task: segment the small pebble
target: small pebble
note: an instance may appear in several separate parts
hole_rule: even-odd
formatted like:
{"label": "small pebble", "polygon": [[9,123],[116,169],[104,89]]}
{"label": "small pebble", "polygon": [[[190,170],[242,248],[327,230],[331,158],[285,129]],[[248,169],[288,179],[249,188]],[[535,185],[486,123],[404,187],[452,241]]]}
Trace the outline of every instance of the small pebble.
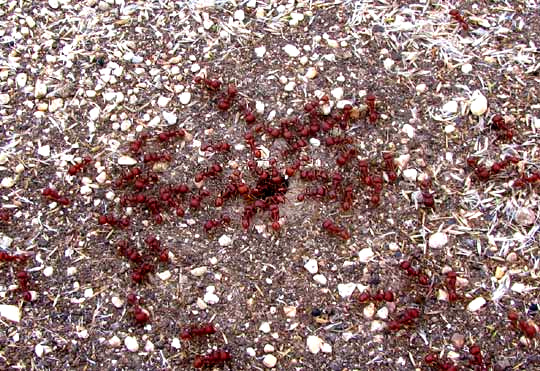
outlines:
{"label": "small pebble", "polygon": [[196,277],[200,277],[207,273],[207,268],[206,266],[203,266],[195,268],[190,271],[191,274]]}
{"label": "small pebble", "polygon": [[111,337],[108,341],[109,345],[114,348],[117,348],[121,346],[121,341],[119,337],[115,335],[116,336]]}
{"label": "small pebble", "polygon": [[463,64],[461,68],[462,73],[467,74],[469,74],[472,70],[473,69],[471,64],[467,63],[465,64]]}
{"label": "small pebble", "polygon": [[339,87],[331,90],[331,94],[336,100],[340,100],[343,98],[344,92],[343,88]]}
{"label": "small pebble", "polygon": [[18,73],[16,77],[16,83],[17,87],[22,88],[26,86],[27,80],[27,74],[25,73]]}
{"label": "small pebble", "polygon": [[355,283],[348,283],[344,284],[338,284],[338,292],[339,294],[342,298],[346,298],[350,297],[356,288],[357,287]]}
{"label": "small pebble", "polygon": [[248,347],[247,349],[246,347],[246,352],[249,356],[254,357],[256,356],[256,352],[254,348],[250,347]]}
{"label": "small pebble", "polygon": [[465,336],[461,334],[457,333],[454,333],[451,338],[451,341],[453,344],[457,349],[461,349],[463,346],[465,342]]}
{"label": "small pebble", "polygon": [[38,148],[38,154],[43,157],[50,157],[51,150],[49,145],[45,145]]}
{"label": "small pebble", "polygon": [[179,99],[181,104],[186,105],[191,101],[191,93],[189,92],[184,92],[180,94]]}
{"label": "small pebble", "polygon": [[283,51],[288,55],[291,57],[298,57],[300,54],[300,52],[297,47],[291,44],[288,44],[283,47]]}
{"label": "small pebble", "polygon": [[59,0],[48,0],[48,5],[53,9],[58,9],[60,5]]}
{"label": "small pebble", "polygon": [[120,308],[124,305],[124,301],[118,297],[116,296],[115,296],[111,298],[111,302],[116,308]]}
{"label": "small pebble", "polygon": [[269,333],[271,332],[270,323],[268,322],[262,322],[259,328],[259,332],[260,331],[264,333]]}
{"label": "small pebble", "polygon": [[515,215],[515,219],[517,224],[523,226],[527,226],[532,225],[534,224],[536,220],[536,216],[534,212],[530,209],[526,207],[522,207],[517,210],[517,211]]}
{"label": "small pebble", "polygon": [[218,241],[219,245],[223,247],[228,246],[230,246],[232,243],[232,239],[227,235],[222,235],[219,239]]}
{"label": "small pebble", "polygon": [[48,266],[43,269],[43,275],[47,277],[53,276],[52,275],[54,272],[54,270],[52,266]]}
{"label": "small pebble", "polygon": [[476,312],[486,304],[486,300],[482,297],[478,297],[473,300],[467,305],[467,309],[471,312]]}
{"label": "small pebble", "polygon": [[277,363],[277,359],[274,355],[270,354],[268,354],[264,356],[263,360],[263,364],[268,368],[274,368]]}
{"label": "small pebble", "polygon": [[179,339],[175,337],[171,342],[171,347],[175,349],[180,349],[181,347],[181,343]]}
{"label": "small pebble", "polygon": [[324,342],[321,346],[320,348],[323,353],[332,353],[332,346],[328,343]]}
{"label": "small pebble", "polygon": [[444,113],[449,114],[454,114],[458,112],[458,103],[455,101],[450,101],[443,105],[442,110]]}
{"label": "small pebble", "polygon": [[359,261],[362,263],[367,263],[374,257],[374,253],[372,249],[370,248],[365,248],[361,250],[360,250],[358,254],[359,256]]}
{"label": "small pebble", "polygon": [[128,156],[120,156],[118,159],[118,164],[120,165],[124,165],[129,166],[137,164],[137,160],[134,159]]}
{"label": "small pebble", "polygon": [[265,353],[271,353],[275,351],[275,350],[274,346],[270,344],[266,344],[263,349]]}
{"label": "small pebble", "polygon": [[37,80],[35,86],[34,91],[34,95],[36,99],[44,98],[47,93],[47,87],[41,80]]}
{"label": "small pebble", "polygon": [[0,184],[2,188],[10,188],[14,186],[15,182],[14,178],[10,177],[6,177],[2,179],[1,184]]}
{"label": "small pebble", "polygon": [[318,271],[318,265],[317,260],[313,259],[310,259],[305,263],[304,268],[309,271],[308,272],[312,274],[316,274]]}
{"label": "small pebble", "polygon": [[365,318],[369,319],[373,318],[373,317],[375,313],[375,307],[374,303],[370,303],[363,308],[363,314]]}
{"label": "small pebble", "polygon": [[17,323],[19,323],[21,318],[21,313],[19,307],[20,306],[2,304],[0,306],[0,318],[3,318],[10,321]]}
{"label": "small pebble", "polygon": [[381,308],[377,311],[377,317],[381,319],[386,320],[388,317],[389,312],[387,307],[385,306]]}
{"label": "small pebble", "polygon": [[429,237],[428,243],[429,247],[437,249],[438,248],[440,248],[444,246],[448,243],[448,235],[442,232],[436,232]]}
{"label": "small pebble", "polygon": [[296,83],[293,81],[291,81],[287,83],[284,87],[284,91],[290,92],[294,90],[296,86]]}
{"label": "small pebble", "polygon": [[144,349],[146,352],[151,353],[155,350],[155,347],[153,343],[149,340],[147,340],[146,345],[145,343]]}
{"label": "small pebble", "polygon": [[163,281],[167,281],[172,275],[170,271],[169,270],[165,270],[165,271],[157,273],[158,278]]}
{"label": "small pebble", "polygon": [[266,49],[265,46],[261,46],[254,49],[255,53],[255,54],[258,58],[262,58],[265,54],[266,53]]}
{"label": "small pebble", "polygon": [[321,285],[326,285],[327,283],[327,279],[324,275],[320,274],[317,274],[313,276],[314,281],[320,284]]}
{"label": "small pebble", "polygon": [[131,336],[127,336],[124,341],[124,344],[129,351],[132,352],[136,352],[139,350],[139,346],[138,342],[136,338]]}
{"label": "small pebble", "polygon": [[472,99],[470,103],[470,110],[472,114],[476,116],[480,116],[484,114],[487,110],[488,102],[487,103],[487,98],[478,91],[475,91],[473,94]]}
{"label": "small pebble", "polygon": [[418,174],[418,171],[415,169],[405,169],[403,172],[403,178],[408,181],[412,182],[416,182]]}
{"label": "small pebble", "polygon": [[309,67],[306,72],[305,77],[309,79],[315,79],[313,78],[317,77],[318,73],[317,69],[314,67]]}
{"label": "small pebble", "polygon": [[294,306],[285,306],[283,309],[284,313],[286,317],[292,318],[296,316],[296,307]]}
{"label": "small pebble", "polygon": [[308,349],[311,353],[315,354],[319,353],[323,344],[324,343],[322,339],[317,336],[313,335],[307,337],[306,344]]}

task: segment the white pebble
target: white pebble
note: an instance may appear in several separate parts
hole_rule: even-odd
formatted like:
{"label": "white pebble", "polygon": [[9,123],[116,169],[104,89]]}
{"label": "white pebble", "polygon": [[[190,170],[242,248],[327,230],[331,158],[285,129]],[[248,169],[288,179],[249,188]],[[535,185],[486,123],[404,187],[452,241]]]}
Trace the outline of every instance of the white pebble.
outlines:
{"label": "white pebble", "polygon": [[265,353],[271,353],[275,351],[275,350],[274,346],[270,344],[266,344],[263,349]]}
{"label": "white pebble", "polygon": [[20,310],[18,306],[12,305],[1,304],[0,307],[0,318],[3,318],[10,321],[17,323],[19,323],[21,318],[21,314]]}
{"label": "white pebble", "polygon": [[535,223],[536,217],[535,212],[530,209],[526,207],[522,207],[517,210],[517,211],[515,215],[515,219],[516,223],[523,226],[527,226],[531,225]]}
{"label": "white pebble", "polygon": [[135,165],[137,162],[138,161],[128,156],[120,156],[118,159],[118,164],[120,165],[124,165],[128,166]]}
{"label": "white pebble", "polygon": [[48,5],[53,9],[58,9],[60,4],[58,0],[48,0]]}
{"label": "white pebble", "polygon": [[234,18],[235,19],[241,22],[244,21],[245,17],[245,14],[243,10],[239,9],[240,10],[236,10],[233,16]]}
{"label": "white pebble", "polygon": [[159,107],[163,108],[166,107],[169,103],[171,99],[163,96],[160,96],[158,99],[157,103]]}
{"label": "white pebble", "polygon": [[172,275],[170,271],[168,270],[164,270],[166,271],[160,272],[157,275],[160,280],[165,281],[169,279]]}
{"label": "white pebble", "polygon": [[488,102],[487,103],[487,98],[478,91],[474,91],[472,99],[470,103],[470,110],[472,114],[476,116],[480,116],[484,114],[487,110]]}
{"label": "white pebble", "polygon": [[68,267],[66,271],[67,276],[72,276],[77,272],[77,268],[73,266],[69,267]]}
{"label": "white pebble", "polygon": [[95,121],[99,118],[100,112],[100,107],[97,106],[93,108],[89,111],[89,117],[91,121]]}
{"label": "white pebble", "polygon": [[387,70],[391,70],[395,63],[393,59],[389,58],[386,58],[383,63],[385,69]]}
{"label": "white pebble", "polygon": [[175,337],[171,342],[171,347],[175,349],[180,349],[181,347],[181,343],[179,339]]}
{"label": "white pebble", "polygon": [[334,39],[328,39],[326,40],[328,47],[329,45],[329,47],[334,49],[339,48],[339,43]]}
{"label": "white pebble", "polygon": [[350,297],[356,288],[357,285],[354,283],[348,283],[344,284],[338,284],[338,292],[339,294],[342,298],[346,298]]}
{"label": "white pebble", "polygon": [[401,130],[404,133],[411,139],[414,138],[415,134],[415,129],[412,125],[408,124],[404,124]]}
{"label": "white pebble", "polygon": [[276,363],[277,363],[277,359],[274,355],[270,354],[267,354],[263,359],[263,363],[267,368],[271,368],[275,367]]}
{"label": "white pebble", "polygon": [[370,261],[374,256],[374,253],[372,249],[370,248],[365,248],[361,250],[360,250],[358,254],[359,256],[359,261],[362,263],[366,263]]}
{"label": "white pebble", "polygon": [[319,139],[315,138],[311,138],[310,137],[309,142],[313,147],[319,147],[321,143]]}
{"label": "white pebble", "polygon": [[186,105],[191,101],[191,93],[189,92],[184,92],[180,94],[179,99],[181,104]]}
{"label": "white pebble", "polygon": [[317,260],[313,259],[309,259],[304,265],[304,268],[309,271],[308,272],[312,274],[316,274],[318,271],[318,265]]}
{"label": "white pebble", "polygon": [[215,294],[211,292],[206,292],[203,298],[204,302],[210,305],[213,305],[218,303],[219,301],[219,297]]}
{"label": "white pebble", "polygon": [[387,307],[385,306],[381,308],[377,311],[377,317],[384,320],[388,318],[388,316],[389,312]]}
{"label": "white pebble", "polygon": [[453,114],[457,113],[458,109],[458,104],[457,102],[452,100],[443,105],[442,110],[444,113],[449,114]]}
{"label": "white pebble", "polygon": [[318,73],[317,69],[314,67],[309,67],[306,72],[305,77],[311,79],[315,79],[313,78],[317,77]]}
{"label": "white pebble", "polygon": [[89,337],[89,333],[88,330],[84,329],[81,329],[83,330],[77,332],[77,336],[81,339],[87,339]]}
{"label": "white pebble", "polygon": [[16,83],[17,87],[22,88],[26,86],[27,80],[27,74],[25,73],[18,73],[16,77]]}
{"label": "white pebble", "polygon": [[437,249],[438,248],[440,248],[444,246],[448,243],[448,235],[442,232],[437,232],[430,236],[428,241],[429,247]]}
{"label": "white pebble", "polygon": [[403,172],[403,178],[408,181],[412,182],[416,182],[418,174],[418,172],[416,169],[412,168],[410,169],[405,169]]}
{"label": "white pebble", "polygon": [[332,346],[328,343],[324,342],[320,347],[321,351],[324,353],[332,353]]}
{"label": "white pebble", "polygon": [[2,188],[11,188],[15,184],[15,180],[11,177],[6,177],[2,179],[1,184],[0,184]]}
{"label": "white pebble", "polygon": [[486,300],[482,297],[478,297],[473,300],[467,305],[467,309],[471,312],[475,312],[477,311],[486,304]]}
{"label": "white pebble", "polygon": [[38,148],[38,154],[43,157],[49,157],[51,152],[50,147],[49,145],[45,145]]}
{"label": "white pebble", "polygon": [[386,323],[382,321],[377,320],[373,320],[371,324],[370,329],[371,332],[379,332],[385,329],[386,327]]}
{"label": "white pebble", "polygon": [[288,55],[291,57],[298,57],[300,54],[300,52],[297,47],[291,44],[288,44],[283,47],[283,51]]}
{"label": "white pebble", "polygon": [[259,328],[259,332],[260,331],[264,333],[269,333],[271,332],[270,323],[268,322],[262,322]]}
{"label": "white pebble", "polygon": [[163,111],[162,114],[163,117],[168,124],[171,125],[175,124],[177,121],[177,115],[172,112]]}
{"label": "white pebble", "polygon": [[284,91],[290,92],[293,91],[296,86],[296,83],[293,81],[291,81],[287,83],[284,87]]}
{"label": "white pebble", "polygon": [[228,246],[230,246],[232,243],[232,239],[227,235],[222,235],[219,239],[218,241],[219,245],[223,247]]}
{"label": "white pebble", "polygon": [[264,113],[265,108],[265,104],[261,101],[257,100],[256,103],[256,112],[261,115]]}
{"label": "white pebble", "polygon": [[322,285],[326,285],[327,283],[327,279],[324,275],[320,274],[317,274],[313,276],[314,281]]}
{"label": "white pebble", "polygon": [[34,349],[34,351],[37,357],[41,358],[44,355],[51,352],[52,350],[52,348],[48,346],[45,346],[41,344],[37,344]]}
{"label": "white pebble", "polygon": [[81,195],[88,195],[92,193],[92,189],[91,187],[87,185],[83,185],[82,187],[81,185],[80,191]]}
{"label": "white pebble", "polygon": [[294,306],[285,306],[283,309],[284,313],[286,316],[287,317],[292,318],[296,316],[296,307]]}
{"label": "white pebble", "polygon": [[54,270],[52,266],[48,266],[43,269],[43,275],[46,277],[51,277],[54,272]]}
{"label": "white pebble", "polygon": [[146,352],[151,353],[155,350],[155,347],[153,343],[149,340],[147,340],[146,345],[145,343],[144,349]]}
{"label": "white pebble", "polygon": [[0,94],[0,105],[7,105],[10,101],[10,95],[6,93],[7,94]]}
{"label": "white pebble", "polygon": [[206,266],[202,266],[200,267],[195,268],[190,271],[191,274],[196,277],[200,277],[207,273],[207,268]]}
{"label": "white pebble", "polygon": [[369,303],[371,304],[366,305],[363,310],[363,314],[365,318],[370,319],[374,316],[375,312],[375,307],[374,303]]}
{"label": "white pebble", "polygon": [[394,161],[397,166],[400,170],[403,170],[408,164],[410,160],[410,155],[408,154],[404,154],[406,155],[401,155],[397,157]]}
{"label": "white pebble", "polygon": [[120,298],[117,296],[115,296],[111,298],[111,302],[116,308],[120,308],[124,305],[124,301]]}
{"label": "white pebble", "polygon": [[472,70],[473,69],[471,64],[467,63],[465,64],[463,64],[461,68],[462,73],[467,74],[469,74]]}
{"label": "white pebble", "polygon": [[36,99],[42,98],[46,95],[47,91],[47,86],[42,81],[38,79],[36,82],[34,91],[34,95]]}
{"label": "white pebble", "polygon": [[258,58],[262,58],[265,54],[266,53],[266,49],[265,46],[261,46],[254,49],[255,53],[255,54]]}
{"label": "white pebble", "polygon": [[135,55],[131,60],[132,63],[134,64],[138,64],[143,62],[144,61],[143,57]]}
{"label": "white pebble", "polygon": [[427,85],[423,83],[419,84],[415,87],[416,92],[419,94],[421,94],[425,92],[427,88]]}
{"label": "white pebble", "polygon": [[309,335],[306,341],[306,344],[308,349],[311,353],[315,354],[319,353],[324,342],[322,339],[317,336],[313,335]]}
{"label": "white pebble", "polygon": [[124,340],[124,344],[128,350],[132,352],[136,352],[139,350],[139,346],[138,342],[136,338],[131,336],[127,336]]}
{"label": "white pebble", "polygon": [[256,356],[256,352],[254,348],[250,347],[248,347],[247,349],[246,347],[246,352],[250,357],[254,357]]}
{"label": "white pebble", "polygon": [[116,335],[112,337],[108,340],[109,345],[114,348],[116,348],[120,347],[121,343],[121,341]]}
{"label": "white pebble", "polygon": [[331,90],[331,94],[336,100],[340,100],[343,98],[344,92],[343,88],[339,87]]}
{"label": "white pebble", "polygon": [[107,174],[104,172],[100,172],[96,178],[96,182],[100,184],[106,183],[105,182],[107,178]]}

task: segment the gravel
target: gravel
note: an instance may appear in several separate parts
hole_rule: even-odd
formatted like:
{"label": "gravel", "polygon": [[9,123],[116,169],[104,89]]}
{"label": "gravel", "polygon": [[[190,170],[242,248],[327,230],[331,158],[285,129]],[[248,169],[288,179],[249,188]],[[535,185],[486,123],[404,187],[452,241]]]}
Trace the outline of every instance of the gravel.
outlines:
{"label": "gravel", "polygon": [[[424,356],[433,353],[461,368],[471,368],[471,345],[480,344],[484,368],[538,369],[538,334],[526,335],[525,324],[538,331],[537,291],[540,262],[538,246],[540,123],[538,46],[540,21],[536,2],[463,2],[458,9],[461,21],[446,3],[413,2],[204,0],[147,2],[50,0],[42,2],[5,2],[0,10],[0,42],[4,51],[0,77],[0,318],[5,325],[2,360],[5,369],[191,369],[196,356],[224,348],[232,357],[215,369],[398,370],[429,369]],[[182,341],[181,330],[212,323],[217,333]],[[373,296],[388,289],[395,293],[393,303],[373,298],[360,304],[357,296],[366,291]],[[264,168],[280,189],[257,194]],[[418,309],[418,319],[407,322],[404,312]],[[142,261],[151,263],[140,284],[137,273],[143,270]],[[160,241],[159,247],[144,242],[151,234]],[[520,317],[517,325],[507,318],[511,310]],[[242,195],[237,190],[242,182],[252,191]],[[182,183],[190,188],[186,194],[177,190]],[[140,321],[140,313],[149,313],[148,322]],[[43,190],[49,187],[59,192],[58,197]],[[328,219],[340,229],[325,228]],[[222,87],[206,86],[214,78]],[[295,135],[286,140],[285,128]],[[228,93],[229,84],[239,91]]]}

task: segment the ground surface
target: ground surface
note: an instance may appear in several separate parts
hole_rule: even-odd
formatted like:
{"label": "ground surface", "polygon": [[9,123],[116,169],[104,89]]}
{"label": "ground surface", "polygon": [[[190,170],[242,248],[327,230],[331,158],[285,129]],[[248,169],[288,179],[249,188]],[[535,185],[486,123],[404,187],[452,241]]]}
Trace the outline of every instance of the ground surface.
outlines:
{"label": "ground surface", "polygon": [[[1,194],[0,242],[4,261],[0,263],[0,368],[7,370],[124,370],[191,369],[196,356],[224,348],[233,359],[215,368],[229,370],[341,370],[440,370],[447,361],[459,369],[540,370],[538,325],[539,243],[539,76],[540,9],[537,1],[458,1],[463,23],[449,16],[454,2],[398,1],[236,1],[128,1],[49,1],[0,1],[0,162]],[[183,329],[211,322],[218,332],[188,341],[180,338]],[[253,162],[279,180],[262,195],[252,190],[267,183],[248,167]],[[125,176],[135,167],[158,177],[138,188]],[[100,214],[131,218],[127,228],[98,223]],[[395,301],[359,300],[361,292],[375,293],[392,290]],[[132,253],[137,250],[152,267],[139,284],[132,277],[143,264]],[[239,90],[226,111],[216,108],[231,83]],[[384,177],[380,194],[362,171],[358,161],[367,160],[370,177]],[[138,194],[156,198],[158,211],[128,198]],[[196,76],[222,82],[219,93],[196,81]],[[327,219],[348,233],[340,238],[322,227]],[[266,205],[249,218],[247,229],[241,225],[246,212],[259,201]],[[195,183],[196,173],[206,172],[215,163],[224,169]],[[205,231],[204,224],[225,214],[232,220]],[[166,161],[144,162],[144,154],[169,152]],[[205,145],[228,142],[229,152],[203,151]],[[231,184],[235,190],[220,208],[214,202]],[[197,208],[189,208],[190,201],[204,190],[210,193]],[[137,153],[129,149],[142,133],[150,135]],[[156,135],[181,129],[183,133],[162,143]],[[183,196],[167,187],[186,183],[191,191]],[[288,128],[293,138],[285,140],[282,129],[275,137],[266,128]],[[162,244],[152,251],[144,240],[153,234]],[[339,156],[352,150],[347,164],[338,167]],[[419,318],[407,320],[403,313],[417,308]],[[345,142],[328,147],[328,137],[342,137]],[[238,195],[238,186],[245,181],[251,194]],[[399,268],[403,260],[411,263],[417,274]],[[44,188],[55,188],[60,196],[42,196]],[[310,171],[331,177],[308,180]],[[279,215],[272,217],[268,204],[278,205]],[[330,117],[335,121],[330,131],[321,130]],[[375,107],[368,107],[367,94],[375,95]],[[136,304],[127,303],[130,292],[139,296]],[[494,115],[502,115],[504,128],[494,123]],[[245,123],[250,111],[257,117],[254,124]],[[68,171],[89,156],[91,163]],[[426,355],[437,355],[441,361],[426,362]],[[142,311],[150,317],[137,322],[135,316]],[[320,105],[311,111],[305,104],[315,100]],[[70,205],[53,200],[65,195]],[[299,124],[281,123],[297,116]],[[121,249],[123,239],[133,250]],[[482,356],[474,357],[476,343]],[[186,214],[175,215],[180,205]],[[285,177],[287,167],[296,174]],[[303,138],[305,146],[293,148]],[[507,319],[513,310],[518,319]],[[371,123],[369,113],[378,112]]]}

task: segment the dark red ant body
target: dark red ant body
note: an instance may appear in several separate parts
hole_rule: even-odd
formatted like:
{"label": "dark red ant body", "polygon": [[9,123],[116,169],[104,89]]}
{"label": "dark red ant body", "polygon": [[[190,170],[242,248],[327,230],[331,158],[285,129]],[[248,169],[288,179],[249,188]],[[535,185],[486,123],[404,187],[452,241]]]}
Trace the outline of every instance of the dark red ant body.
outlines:
{"label": "dark red ant body", "polygon": [[193,367],[195,368],[212,367],[226,362],[231,360],[231,355],[227,351],[223,350],[216,350],[209,354],[204,356],[196,356],[193,363]]}
{"label": "dark red ant body", "polygon": [[185,329],[181,332],[180,337],[183,340],[187,340],[185,341],[191,340],[195,337],[200,337],[214,334],[216,331],[215,327],[211,324],[203,324],[205,325],[197,326],[192,326],[189,328]]}
{"label": "dark red ant body", "polygon": [[469,26],[468,24],[457,9],[451,9],[449,13],[452,18],[459,23],[461,27],[464,31],[468,31],[469,30]]}

